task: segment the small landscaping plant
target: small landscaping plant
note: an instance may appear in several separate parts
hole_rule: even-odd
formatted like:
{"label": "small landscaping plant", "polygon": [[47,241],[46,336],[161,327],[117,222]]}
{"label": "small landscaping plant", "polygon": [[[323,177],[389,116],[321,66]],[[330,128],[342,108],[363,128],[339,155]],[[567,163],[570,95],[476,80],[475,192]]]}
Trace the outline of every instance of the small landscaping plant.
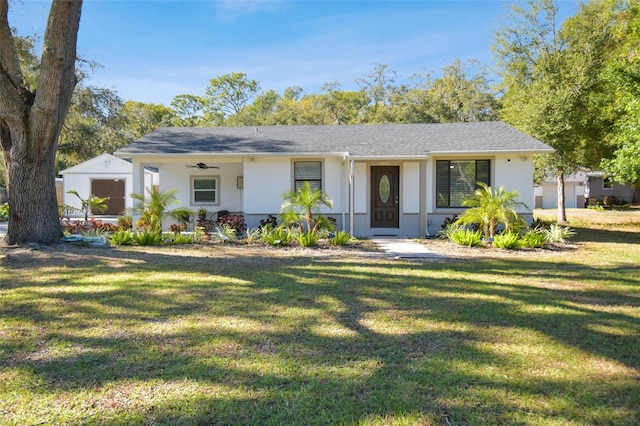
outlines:
{"label": "small landscaping plant", "polygon": [[162,221],[167,218],[172,218],[178,221],[184,216],[192,214],[191,210],[184,208],[177,208],[172,210],[168,210],[169,206],[181,203],[177,197],[177,190],[173,189],[165,191],[160,191],[154,187],[147,190],[147,194],[133,194],[131,195],[134,200],[135,207],[129,209],[131,213],[142,217],[136,224],[136,228],[157,232],[162,230]]}
{"label": "small landscaping plant", "polygon": [[191,236],[192,242],[199,242],[197,243],[204,241],[204,238],[206,234],[205,230],[203,227],[197,226]]}
{"label": "small landscaping plant", "polygon": [[136,244],[141,246],[145,246],[160,245],[164,240],[161,231],[143,231],[134,234],[133,239]]}
{"label": "small landscaping plant", "polygon": [[125,215],[123,216],[119,216],[117,220],[117,226],[119,230],[131,229],[133,224],[132,217],[131,215]]}
{"label": "small landscaping plant", "polygon": [[333,202],[330,196],[326,193],[318,188],[312,188],[309,182],[305,181],[301,187],[294,191],[287,192],[283,194],[283,204],[281,210],[281,217],[286,225],[293,226],[297,228],[299,235],[295,237],[301,245],[308,247],[316,244],[320,238],[335,227],[335,221],[317,213],[317,211],[321,205],[331,207]]}
{"label": "small landscaping plant", "polygon": [[522,244],[520,238],[519,234],[512,232],[506,232],[501,234],[496,235],[493,240],[493,246],[502,249],[516,249],[520,248]]}
{"label": "small landscaping plant", "polygon": [[261,219],[259,223],[260,223],[260,228],[265,227],[269,227],[272,229],[277,227],[277,219],[274,215],[268,214],[266,219]]}
{"label": "small landscaping plant", "polygon": [[544,230],[544,234],[548,244],[564,244],[576,233],[573,229],[559,225],[553,222],[549,227],[549,228]]}
{"label": "small landscaping plant", "polygon": [[451,240],[451,234],[460,231],[467,229],[464,225],[456,224],[451,221],[447,222],[445,219],[446,225],[445,227],[443,223],[442,229],[436,234],[437,238],[445,240]]}
{"label": "small landscaping plant", "polygon": [[134,244],[134,233],[128,229],[125,229],[114,232],[111,238],[111,243],[115,245],[130,245]]}
{"label": "small landscaping plant", "polygon": [[247,244],[253,244],[260,241],[261,239],[261,229],[259,228],[248,229],[250,228],[246,229],[244,235],[244,239]]}
{"label": "small landscaping plant", "polygon": [[88,237],[103,237],[106,233],[105,229],[102,227],[94,227],[96,228],[92,228],[84,230],[79,233],[83,236]]}
{"label": "small landscaping plant", "polygon": [[464,246],[471,247],[477,247],[482,245],[482,233],[479,231],[474,231],[470,229],[464,228],[459,228],[449,234],[449,239],[457,244]]}
{"label": "small landscaping plant", "polygon": [[343,246],[347,244],[351,239],[351,235],[348,232],[344,231],[337,231],[334,235],[330,240],[331,244],[337,246]]}
{"label": "small landscaping plant", "polygon": [[530,230],[522,236],[521,241],[523,246],[529,248],[543,248],[547,245],[547,240],[544,233],[541,229],[534,229]]}
{"label": "small landscaping plant", "polygon": [[187,225],[184,223],[174,223],[169,226],[169,231],[177,235],[187,230]]}
{"label": "small landscaping plant", "polygon": [[190,244],[193,242],[191,236],[187,235],[179,234],[171,234],[165,242],[169,242],[170,245],[179,245]]}
{"label": "small landscaping plant", "polygon": [[461,215],[458,218],[455,223],[465,225],[478,225],[482,232],[486,238],[493,238],[496,234],[498,228],[501,224],[504,228],[505,232],[522,229],[525,226],[523,218],[514,210],[518,207],[527,207],[524,203],[517,201],[518,195],[517,191],[507,191],[501,186],[497,189],[493,189],[489,186],[481,182],[477,182],[478,187],[473,196],[463,201],[462,205],[469,208]]}
{"label": "small landscaping plant", "polygon": [[67,213],[74,212],[80,213],[84,215],[84,220],[87,221],[90,214],[101,213],[107,209],[107,205],[108,197],[98,197],[92,194],[91,194],[85,199],[81,197],[77,191],[73,190],[69,190],[66,194],[71,194],[76,196],[80,201],[82,207],[78,208],[73,206],[67,205],[62,206],[63,211]]}
{"label": "small landscaping plant", "polygon": [[293,238],[293,233],[291,229],[287,227],[281,226],[274,229],[270,229],[266,227],[262,229],[262,240],[267,244],[273,246],[286,246],[290,244]]}
{"label": "small landscaping plant", "polygon": [[237,239],[237,230],[232,226],[228,224],[223,224],[216,227],[214,231],[215,234],[222,243],[234,241]]}
{"label": "small landscaping plant", "polygon": [[318,233],[314,233],[308,232],[309,233],[305,233],[299,234],[296,238],[300,245],[304,247],[311,247],[317,245],[318,241],[319,241],[320,237]]}
{"label": "small landscaping plant", "polygon": [[246,226],[245,220],[243,214],[229,214],[220,217],[218,222],[220,226],[234,229],[236,231],[234,236],[240,234],[244,233]]}

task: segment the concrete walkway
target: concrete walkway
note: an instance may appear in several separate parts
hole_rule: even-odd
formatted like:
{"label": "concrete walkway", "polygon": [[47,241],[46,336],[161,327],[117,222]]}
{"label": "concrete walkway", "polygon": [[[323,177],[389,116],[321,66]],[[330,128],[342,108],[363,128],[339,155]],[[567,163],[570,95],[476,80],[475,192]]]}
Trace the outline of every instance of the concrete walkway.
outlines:
{"label": "concrete walkway", "polygon": [[446,256],[434,252],[430,250],[424,245],[411,239],[401,238],[373,238],[372,241],[374,242],[391,257],[398,258],[417,258],[440,259],[446,259]]}

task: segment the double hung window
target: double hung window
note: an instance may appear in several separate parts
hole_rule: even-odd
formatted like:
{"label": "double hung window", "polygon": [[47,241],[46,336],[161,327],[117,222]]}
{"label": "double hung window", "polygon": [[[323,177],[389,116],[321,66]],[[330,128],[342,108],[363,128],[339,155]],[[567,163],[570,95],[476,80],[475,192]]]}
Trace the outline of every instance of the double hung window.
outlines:
{"label": "double hung window", "polygon": [[322,190],[322,161],[294,161],[294,190],[298,190],[305,182],[309,182],[312,189],[316,188]]}
{"label": "double hung window", "polygon": [[192,199],[194,204],[218,204],[218,177],[192,177]]}

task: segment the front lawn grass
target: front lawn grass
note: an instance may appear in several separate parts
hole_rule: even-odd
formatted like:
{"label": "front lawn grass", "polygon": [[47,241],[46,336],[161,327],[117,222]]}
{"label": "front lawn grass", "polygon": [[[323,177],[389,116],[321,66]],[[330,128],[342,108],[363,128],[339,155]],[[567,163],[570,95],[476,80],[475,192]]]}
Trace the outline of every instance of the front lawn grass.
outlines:
{"label": "front lawn grass", "polygon": [[425,425],[534,424],[542,425],[639,424],[640,415],[640,217],[611,229],[581,219],[574,244],[560,249],[505,253],[485,250],[486,255],[441,261],[404,261],[350,250],[288,250],[242,246],[176,247],[63,248],[38,250],[2,248],[0,268],[0,424],[310,424]]}

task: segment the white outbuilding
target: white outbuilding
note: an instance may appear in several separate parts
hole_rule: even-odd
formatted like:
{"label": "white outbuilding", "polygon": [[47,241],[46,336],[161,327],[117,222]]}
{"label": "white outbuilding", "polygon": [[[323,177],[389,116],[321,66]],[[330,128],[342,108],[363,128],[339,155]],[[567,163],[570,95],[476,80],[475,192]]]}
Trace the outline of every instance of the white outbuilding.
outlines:
{"label": "white outbuilding", "polygon": [[[66,193],[70,190],[75,190],[83,198],[87,198],[91,195],[108,198],[106,211],[99,214],[109,216],[120,215],[124,213],[126,209],[132,207],[133,179],[133,166],[131,162],[114,156],[107,153],[98,156],[59,172],[63,180],[63,188],[64,204],[79,208],[81,202],[75,195]],[[144,171],[144,182],[145,188],[159,185],[158,171],[146,167]]]}

